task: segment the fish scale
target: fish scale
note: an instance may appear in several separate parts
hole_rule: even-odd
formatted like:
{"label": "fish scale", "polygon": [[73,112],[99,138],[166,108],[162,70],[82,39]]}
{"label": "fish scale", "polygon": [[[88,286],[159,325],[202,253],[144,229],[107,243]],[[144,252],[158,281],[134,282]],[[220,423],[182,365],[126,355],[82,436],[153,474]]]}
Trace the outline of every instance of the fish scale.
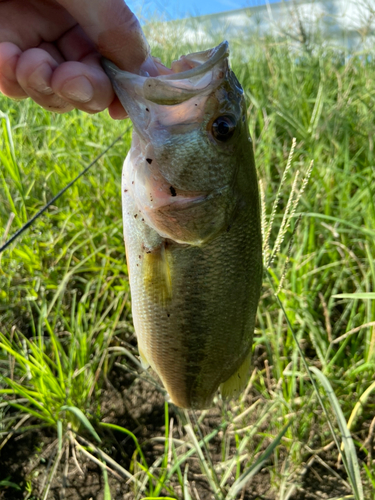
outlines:
{"label": "fish scale", "polygon": [[[148,83],[151,77],[135,75],[120,71],[111,63],[106,63],[106,70],[122,103],[134,124],[132,148],[124,164],[122,184],[124,232],[132,299],[133,318],[140,354],[144,363],[150,365],[160,377],[173,403],[180,407],[201,409],[210,407],[219,385],[225,398],[238,394],[246,382],[249,369],[255,318],[262,280],[262,251],[258,189],[251,141],[246,120],[246,108],[241,87],[228,65],[228,45],[224,43],[214,49],[184,57],[185,61],[192,59],[196,65],[192,69],[172,76],[154,77],[161,80],[152,85],[159,90],[154,102]],[[202,88],[202,82],[211,71],[210,83]]]}

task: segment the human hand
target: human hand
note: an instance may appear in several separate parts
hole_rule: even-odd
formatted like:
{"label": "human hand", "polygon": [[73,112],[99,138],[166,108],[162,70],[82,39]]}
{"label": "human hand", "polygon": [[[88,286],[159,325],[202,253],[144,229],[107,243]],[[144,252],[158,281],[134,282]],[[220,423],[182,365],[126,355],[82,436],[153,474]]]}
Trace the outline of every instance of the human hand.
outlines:
{"label": "human hand", "polygon": [[0,92],[11,98],[21,99],[29,97],[46,109],[62,113],[78,108],[89,113],[95,113],[108,108],[112,118],[120,119],[126,117],[126,113],[115,96],[110,81],[100,65],[100,56],[105,56],[122,69],[136,73],[142,69],[148,71],[154,77],[158,72],[149,53],[149,48],[137,19],[122,0],[0,0]]}

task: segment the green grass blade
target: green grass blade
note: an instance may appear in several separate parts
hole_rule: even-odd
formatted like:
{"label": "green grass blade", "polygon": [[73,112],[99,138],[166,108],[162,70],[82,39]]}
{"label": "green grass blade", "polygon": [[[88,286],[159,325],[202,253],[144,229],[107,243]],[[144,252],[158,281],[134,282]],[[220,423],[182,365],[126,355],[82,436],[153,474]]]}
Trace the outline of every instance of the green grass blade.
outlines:
{"label": "green grass blade", "polygon": [[324,388],[331,404],[331,406],[335,414],[342,438],[342,441],[346,458],[346,462],[349,466],[347,471],[350,482],[353,489],[356,500],[364,500],[363,489],[358,461],[354,443],[347,425],[346,421],[339,403],[330,383],[324,374],[317,367],[310,367],[310,371],[314,373]]}
{"label": "green grass blade", "polygon": [[158,496],[157,497],[151,496],[153,497],[147,496],[149,497],[144,497],[139,500],[176,500],[176,497],[172,497]]}
{"label": "green grass blade", "polygon": [[65,406],[65,405],[61,407],[60,412],[63,411],[67,411],[71,412],[92,435],[100,444],[101,440],[99,436],[96,432],[92,425],[82,411],[78,408],[74,406]]}
{"label": "green grass blade", "polygon": [[21,491],[21,487],[15,483],[12,482],[7,479],[5,479],[0,481],[0,488],[4,487],[5,488],[10,487],[15,489]]}
{"label": "green grass blade", "polygon": [[[340,445],[331,422],[326,408],[321,397],[316,383],[312,374],[314,370],[308,366],[308,365],[293,328],[288,316],[278,295],[275,293],[276,299],[283,313],[293,337],[294,341],[296,345],[302,361],[305,368],[310,379],[319,402],[325,415],[333,438],[335,442],[337,448],[340,453]],[[345,454],[342,458],[347,473],[350,481],[352,477],[357,476],[353,469],[353,463],[350,465],[348,464],[346,459],[347,455]],[[271,286],[273,289],[273,284],[269,273],[267,273],[268,278]],[[363,496],[363,491],[362,496],[358,496],[357,500],[362,500]],[[361,482],[358,491],[362,491],[362,484]],[[352,484],[353,489],[355,488],[355,484]],[[356,490],[354,490],[354,494],[356,494]],[[317,371],[321,374],[320,370]],[[350,455],[351,459],[352,457],[351,453]],[[345,424],[346,427],[346,421]],[[358,461],[357,464],[358,467]]]}
{"label": "green grass blade", "polygon": [[62,368],[60,356],[60,352],[62,351],[64,356],[65,356],[65,354],[57,338],[46,317],[45,320],[45,324],[49,333],[54,348],[56,361],[57,364],[59,381],[63,390],[65,391],[65,377]]}
{"label": "green grass blade", "polygon": [[51,425],[55,423],[53,419],[28,407],[9,401],[8,403],[9,405],[18,409],[27,414],[29,414],[41,420],[46,422]]}
{"label": "green grass blade", "polygon": [[254,476],[264,465],[280,442],[283,436],[284,436],[292,422],[289,422],[267,448],[263,454],[259,457],[255,463],[251,465],[248,469],[244,471],[241,475],[234,483],[231,487],[225,499],[226,500],[235,500],[243,489]]}
{"label": "green grass blade", "polygon": [[3,380],[13,389],[15,393],[28,399],[30,403],[35,406],[44,414],[49,417],[50,415],[49,410],[44,407],[34,396],[40,397],[41,395],[32,391],[28,390],[21,385],[5,377]]}
{"label": "green grass blade", "polygon": [[375,300],[375,292],[357,292],[355,293],[350,293],[336,294],[332,296],[334,298],[353,299],[362,299]]}
{"label": "green grass blade", "polygon": [[140,446],[138,441],[136,437],[132,432],[127,429],[117,425],[108,423],[101,422],[98,424],[102,427],[114,430],[120,432],[121,432],[131,437],[142,460],[143,464],[147,469],[148,467],[147,462]]}
{"label": "green grass blade", "polygon": [[111,494],[108,480],[108,476],[107,469],[104,467],[102,467],[102,471],[104,484],[104,500],[111,500]]}

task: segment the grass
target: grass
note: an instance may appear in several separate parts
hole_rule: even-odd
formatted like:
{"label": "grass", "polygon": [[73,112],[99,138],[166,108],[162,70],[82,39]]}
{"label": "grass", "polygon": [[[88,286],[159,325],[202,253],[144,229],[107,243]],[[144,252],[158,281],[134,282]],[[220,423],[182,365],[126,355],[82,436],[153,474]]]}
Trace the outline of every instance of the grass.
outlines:
{"label": "grass", "polygon": [[[15,244],[0,256],[0,418],[0,445],[5,451],[11,436],[35,430],[56,436],[50,445],[42,492],[37,493],[28,479],[18,485],[7,471],[0,478],[0,492],[22,488],[28,498],[47,498],[55,475],[60,471],[63,479],[68,477],[67,457],[82,465],[84,458],[95,461],[103,472],[103,495],[111,499],[110,475],[126,483],[135,499],[158,498],[199,499],[195,478],[198,470],[216,499],[238,498],[243,490],[256,491],[256,476],[265,472],[276,499],[291,499],[310,472],[325,470],[341,487],[343,498],[374,498],[375,470],[373,459],[374,438],[375,314],[375,217],[373,120],[375,61],[366,51],[350,54],[324,46],[291,48],[285,40],[250,40],[247,56],[238,43],[232,43],[232,66],[246,92],[251,133],[264,194],[265,234],[270,234],[270,256],[276,244],[276,255],[265,276],[254,344],[255,366],[247,388],[239,400],[226,405],[218,400],[214,411],[197,413],[198,427],[192,415],[164,406],[164,422],[158,435],[142,441],[135,429],[104,420],[103,402],[111,382],[111,371],[119,365],[155,385],[152,374],[142,372],[137,363],[121,223],[120,183],[122,162],[131,142],[129,132]],[[0,143],[0,239],[18,229],[128,126],[126,122],[112,122],[106,112],[91,117],[75,111],[61,117],[44,111],[28,101],[16,103],[0,97],[1,120]],[[206,47],[182,44],[158,27],[153,32],[154,53],[168,63],[182,53]],[[119,435],[131,442],[132,455],[114,462],[110,450]],[[152,441],[160,443],[158,455],[151,457],[144,452]],[[311,160],[314,164],[307,186],[302,188]],[[294,138],[295,148],[289,170],[285,172]],[[329,421],[335,433],[338,448],[336,452]],[[327,411],[319,405],[317,390]],[[287,209],[290,217],[282,222]],[[207,423],[214,413],[214,424]]]}

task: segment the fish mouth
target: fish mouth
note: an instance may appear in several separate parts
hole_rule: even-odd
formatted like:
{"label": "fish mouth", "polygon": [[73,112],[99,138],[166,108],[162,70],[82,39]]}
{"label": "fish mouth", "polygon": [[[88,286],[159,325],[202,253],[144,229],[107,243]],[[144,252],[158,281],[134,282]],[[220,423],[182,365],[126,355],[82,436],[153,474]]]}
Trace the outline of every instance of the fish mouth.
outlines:
{"label": "fish mouth", "polygon": [[[179,60],[172,62],[172,70],[176,68],[174,73],[159,76],[158,78],[167,80],[188,79],[209,71],[218,63],[229,56],[229,45],[227,41],[224,41],[216,47],[201,52],[193,53],[187,56],[182,56]],[[181,66],[179,63],[186,63],[195,65],[192,68],[184,71],[178,71]]]}
{"label": "fish mouth", "polygon": [[199,95],[212,92],[221,82],[226,75],[228,69],[229,43],[225,41],[215,47],[208,50],[187,55],[172,63],[170,73],[152,77],[147,74],[139,75],[121,70],[113,63],[107,59],[102,58],[102,65],[112,84],[119,99],[132,121],[137,131],[142,134],[150,121],[152,112],[155,105],[165,105],[169,106],[181,104],[190,99]]}

